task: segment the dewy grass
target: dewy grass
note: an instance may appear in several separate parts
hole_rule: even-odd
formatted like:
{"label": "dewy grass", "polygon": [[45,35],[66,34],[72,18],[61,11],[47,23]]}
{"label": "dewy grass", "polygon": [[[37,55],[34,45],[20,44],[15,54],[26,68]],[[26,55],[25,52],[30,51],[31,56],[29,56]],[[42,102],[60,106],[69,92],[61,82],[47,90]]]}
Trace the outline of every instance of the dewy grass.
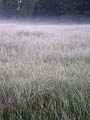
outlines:
{"label": "dewy grass", "polygon": [[[1,89],[0,90],[1,91],[0,96],[0,101],[1,105],[0,112],[0,116],[2,120],[11,120],[9,119],[16,120],[28,120],[32,119],[36,120],[40,119],[41,120],[43,119],[48,120],[60,120],[58,119],[65,120],[71,119],[74,120],[89,120],[90,116],[90,100],[89,95],[90,83],[86,84],[88,85],[83,85],[83,86],[79,84],[77,85],[75,84],[71,85],[67,83],[59,83],[52,85],[46,85],[49,83],[45,83],[43,87],[41,86],[40,85],[37,89],[37,92],[33,90],[33,91],[30,92],[30,88],[24,87],[26,88],[20,91],[21,88],[18,88],[17,84],[14,88],[12,85],[5,84],[2,86],[0,86]],[[20,92],[19,97],[16,93],[16,91]]]}
{"label": "dewy grass", "polygon": [[[12,26],[6,25],[8,26],[1,26],[2,30],[0,30],[0,120],[89,120],[90,118],[90,38],[90,25],[57,25],[59,26],[54,25],[48,26],[49,25],[43,26],[35,26],[25,27],[21,26],[21,28],[17,26]],[[8,27],[8,29],[5,28]]]}

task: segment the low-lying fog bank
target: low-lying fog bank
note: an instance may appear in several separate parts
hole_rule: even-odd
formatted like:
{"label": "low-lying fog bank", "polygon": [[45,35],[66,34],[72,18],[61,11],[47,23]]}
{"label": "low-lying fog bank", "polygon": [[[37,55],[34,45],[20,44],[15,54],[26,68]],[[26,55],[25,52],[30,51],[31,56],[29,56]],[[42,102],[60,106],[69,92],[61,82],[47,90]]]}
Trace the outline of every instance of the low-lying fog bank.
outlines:
{"label": "low-lying fog bank", "polygon": [[11,24],[26,25],[30,25],[28,24],[33,25],[60,25],[58,24],[63,25],[65,24],[66,25],[70,24],[68,25],[77,24],[90,24],[90,17],[86,16],[60,16],[58,17],[38,17],[24,18],[0,18],[0,24],[3,24],[1,25],[6,24]]}

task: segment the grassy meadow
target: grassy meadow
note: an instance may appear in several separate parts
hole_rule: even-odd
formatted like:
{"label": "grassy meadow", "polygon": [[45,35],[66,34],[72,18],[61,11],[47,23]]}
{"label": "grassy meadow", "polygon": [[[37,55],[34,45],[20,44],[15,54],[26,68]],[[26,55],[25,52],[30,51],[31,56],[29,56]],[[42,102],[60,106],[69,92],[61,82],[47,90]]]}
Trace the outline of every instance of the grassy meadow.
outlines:
{"label": "grassy meadow", "polygon": [[24,26],[12,24],[13,25],[0,25],[0,120],[90,120],[90,25],[38,25]]}

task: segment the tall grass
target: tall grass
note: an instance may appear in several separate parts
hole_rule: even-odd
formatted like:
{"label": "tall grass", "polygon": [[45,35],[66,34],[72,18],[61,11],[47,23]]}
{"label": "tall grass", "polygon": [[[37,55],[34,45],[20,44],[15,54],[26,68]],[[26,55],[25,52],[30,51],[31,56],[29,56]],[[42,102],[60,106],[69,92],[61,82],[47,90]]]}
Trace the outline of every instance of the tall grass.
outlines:
{"label": "tall grass", "polygon": [[[90,26],[88,25],[57,26],[39,26],[23,27],[19,28],[18,26],[2,26],[0,32],[0,120],[89,120],[90,116],[90,80],[89,82],[90,76],[90,33],[89,35],[90,30]],[[5,28],[8,27],[8,29]]]}

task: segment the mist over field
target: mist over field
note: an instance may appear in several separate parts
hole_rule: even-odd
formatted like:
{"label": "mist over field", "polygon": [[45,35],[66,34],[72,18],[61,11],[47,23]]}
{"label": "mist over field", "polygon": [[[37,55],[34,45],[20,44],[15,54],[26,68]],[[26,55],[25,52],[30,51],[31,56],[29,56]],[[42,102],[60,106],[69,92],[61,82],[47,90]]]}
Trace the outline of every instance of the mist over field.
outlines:
{"label": "mist over field", "polygon": [[89,120],[90,116],[90,57],[90,24],[55,24],[42,24],[39,23],[31,24],[14,21],[9,21],[5,22],[4,19],[0,24],[0,119],[3,120],[61,120]]}
{"label": "mist over field", "polygon": [[90,0],[0,0],[0,120],[90,120]]}
{"label": "mist over field", "polygon": [[[0,27],[0,43],[1,61],[1,65],[5,67],[8,65],[10,74],[11,74],[9,79],[13,80],[14,78],[17,82],[16,77],[16,75],[18,80],[20,70],[23,74],[20,77],[23,81],[23,75],[27,76],[24,79],[31,79],[27,77],[35,77],[35,81],[40,76],[37,74],[41,74],[42,78],[44,77],[48,77],[49,74],[53,80],[55,76],[56,77],[55,79],[60,76],[59,80],[63,74],[58,73],[62,70],[64,66],[67,71],[68,73],[68,69],[71,69],[69,65],[70,63],[73,68],[74,64],[78,67],[74,68],[76,69],[78,75],[78,73],[77,69],[79,70],[77,62],[83,62],[83,66],[85,64],[84,69],[86,68],[86,71],[88,71],[87,66],[85,63],[89,57],[89,37],[90,37],[89,33],[90,29],[90,25],[31,25],[33,26],[27,25],[28,26],[22,25],[15,25],[17,24],[11,25],[6,24],[1,26]],[[71,72],[75,72],[72,69],[69,74],[70,76]],[[3,61],[6,61],[4,65]],[[13,73],[14,71],[14,75],[13,77]],[[83,71],[82,73],[79,74],[83,74]],[[14,66],[16,65],[17,67]],[[6,71],[8,70],[7,68]],[[47,75],[42,75],[45,74]]]}

